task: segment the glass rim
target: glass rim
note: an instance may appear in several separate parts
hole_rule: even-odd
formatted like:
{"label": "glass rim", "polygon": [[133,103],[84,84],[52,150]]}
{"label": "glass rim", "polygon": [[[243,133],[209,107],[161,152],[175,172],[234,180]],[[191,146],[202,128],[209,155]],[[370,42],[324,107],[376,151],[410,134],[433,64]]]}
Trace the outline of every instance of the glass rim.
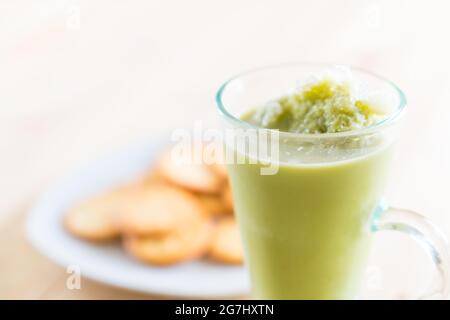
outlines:
{"label": "glass rim", "polygon": [[[376,132],[387,127],[396,122],[403,113],[406,107],[407,103],[406,97],[402,90],[393,82],[377,74],[359,67],[343,64],[304,62],[288,62],[249,69],[237,74],[226,81],[220,86],[216,94],[215,98],[218,110],[221,115],[241,127],[258,130],[275,131],[282,135],[290,137],[311,139],[316,138],[320,139],[327,138],[333,138],[357,136]],[[222,100],[223,94],[230,83],[244,76],[254,73],[267,70],[287,68],[294,66],[313,66],[327,68],[339,66],[344,66],[349,69],[357,71],[373,77],[386,83],[391,86],[398,95],[399,99],[399,103],[396,109],[387,117],[367,127],[354,130],[330,133],[301,133],[282,131],[275,129],[265,128],[253,125],[236,117],[229,112]]]}

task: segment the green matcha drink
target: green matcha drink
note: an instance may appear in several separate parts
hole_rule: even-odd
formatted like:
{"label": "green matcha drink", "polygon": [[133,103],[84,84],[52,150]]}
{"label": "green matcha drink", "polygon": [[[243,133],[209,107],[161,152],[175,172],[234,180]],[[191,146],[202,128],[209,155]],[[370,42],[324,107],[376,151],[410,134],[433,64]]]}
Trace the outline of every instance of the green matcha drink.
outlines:
{"label": "green matcha drink", "polygon": [[[285,299],[334,299],[353,298],[358,290],[371,237],[370,224],[371,214],[379,203],[386,178],[390,148],[377,140],[377,149],[354,159],[321,164],[301,163],[302,156],[291,155],[289,163],[280,163],[278,173],[271,175],[261,175],[260,166],[253,164],[230,165],[229,168],[238,218],[240,224],[253,286],[254,298]],[[348,86],[327,79],[304,87],[298,92],[247,112],[241,119],[257,126],[278,129],[284,131],[306,133],[320,133],[341,132],[369,126],[381,120],[382,116],[366,102],[352,99]],[[345,150],[352,141],[348,141],[332,147]]]}
{"label": "green matcha drink", "polygon": [[380,200],[386,175],[389,150],[387,149],[365,158],[349,162],[318,166],[281,165],[277,174],[262,176],[257,165],[238,165],[229,167],[238,219],[240,225],[252,282],[252,292],[255,298],[274,299],[342,299],[353,298],[358,290],[371,236],[370,225],[370,216]]}
{"label": "green matcha drink", "polygon": [[[359,289],[370,247],[372,218],[375,209],[379,206],[387,176],[391,150],[392,132],[387,123],[397,116],[400,96],[392,85],[370,74],[357,74],[378,94],[375,98],[363,90],[356,90],[350,81],[324,76],[298,84],[299,76],[309,77],[316,69],[300,66],[298,70],[286,68],[263,69],[232,79],[221,88],[218,95],[218,103],[228,129],[278,132],[278,159],[267,158],[257,162],[262,157],[250,148],[226,141],[227,158],[230,154],[233,160],[228,165],[236,212],[251,278],[252,297],[266,299],[344,299],[355,298]],[[262,174],[262,169],[275,163],[278,170],[270,174]],[[235,162],[238,157],[246,161]]]}

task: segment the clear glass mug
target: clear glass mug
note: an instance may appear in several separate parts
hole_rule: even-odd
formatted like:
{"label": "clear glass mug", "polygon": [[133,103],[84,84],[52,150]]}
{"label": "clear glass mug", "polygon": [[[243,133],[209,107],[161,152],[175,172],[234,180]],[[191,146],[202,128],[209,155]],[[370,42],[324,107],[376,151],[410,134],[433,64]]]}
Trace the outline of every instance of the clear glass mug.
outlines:
{"label": "clear glass mug", "polygon": [[[249,268],[253,297],[265,299],[351,299],[357,296],[373,236],[376,232],[388,230],[403,232],[417,241],[427,250],[438,271],[438,285],[419,298],[445,298],[448,293],[448,281],[449,253],[446,240],[442,233],[424,217],[409,210],[390,208],[383,204],[383,196],[390,160],[399,120],[406,108],[406,99],[401,90],[391,82],[369,72],[355,68],[299,63],[261,68],[240,74],[224,83],[217,93],[216,101],[225,125],[225,149],[236,214],[241,233],[246,261]],[[350,77],[367,87],[358,89],[372,92],[390,114],[386,119],[370,127],[347,132],[319,134],[300,134],[257,128],[239,119],[244,112],[294,90],[300,79],[331,72],[338,76]]]}

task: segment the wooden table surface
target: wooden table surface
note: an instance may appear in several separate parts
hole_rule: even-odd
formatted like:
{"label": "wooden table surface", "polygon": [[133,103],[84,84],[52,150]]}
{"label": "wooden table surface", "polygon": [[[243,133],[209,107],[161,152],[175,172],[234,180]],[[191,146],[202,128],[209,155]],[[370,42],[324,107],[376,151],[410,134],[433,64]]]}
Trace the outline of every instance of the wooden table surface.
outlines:
{"label": "wooden table surface", "polygon": [[24,238],[23,224],[27,209],[41,193],[68,172],[104,154],[138,140],[175,128],[192,128],[195,121],[202,120],[205,127],[217,126],[218,122],[214,105],[214,93],[223,80],[243,69],[286,61],[317,61],[347,63],[372,70],[396,82],[407,94],[409,104],[386,196],[392,205],[414,209],[432,219],[450,236],[449,196],[450,164],[450,44],[445,38],[450,26],[448,15],[450,4],[445,1],[380,0],[302,1],[181,1],[165,0],[124,2],[120,1],[65,1],[47,0],[37,4],[5,0],[0,5],[0,147],[0,298],[149,298],[144,295],[111,288],[83,279],[82,290],[65,290],[66,272],[37,253]]}
{"label": "wooden table surface", "polygon": [[166,299],[171,297],[152,295],[148,295],[116,288],[83,278],[81,280],[81,285],[80,289],[68,289],[66,282],[69,276],[65,269],[53,263],[36,251],[27,240],[24,228],[25,210],[20,210],[0,226],[0,242],[2,246],[0,253],[0,261],[2,276],[1,280],[0,295],[1,299]]}

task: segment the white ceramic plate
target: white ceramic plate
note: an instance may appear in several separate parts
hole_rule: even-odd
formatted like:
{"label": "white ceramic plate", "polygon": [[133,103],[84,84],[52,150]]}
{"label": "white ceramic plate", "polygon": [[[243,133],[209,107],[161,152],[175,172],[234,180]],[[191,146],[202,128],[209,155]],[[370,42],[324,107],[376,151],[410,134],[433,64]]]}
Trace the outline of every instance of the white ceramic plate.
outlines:
{"label": "white ceramic plate", "polygon": [[36,248],[55,262],[64,267],[75,266],[80,267],[81,275],[110,285],[148,293],[185,297],[230,297],[248,293],[249,283],[245,267],[221,265],[206,261],[193,262],[171,267],[154,267],[142,264],[127,256],[118,244],[96,245],[75,238],[65,231],[62,225],[62,219],[65,212],[74,203],[96,193],[124,182],[148,169],[163,144],[162,140],[157,141],[133,146],[114,155],[95,162],[85,168],[74,173],[53,187],[39,199],[29,213],[27,223],[27,233],[30,240]]}

